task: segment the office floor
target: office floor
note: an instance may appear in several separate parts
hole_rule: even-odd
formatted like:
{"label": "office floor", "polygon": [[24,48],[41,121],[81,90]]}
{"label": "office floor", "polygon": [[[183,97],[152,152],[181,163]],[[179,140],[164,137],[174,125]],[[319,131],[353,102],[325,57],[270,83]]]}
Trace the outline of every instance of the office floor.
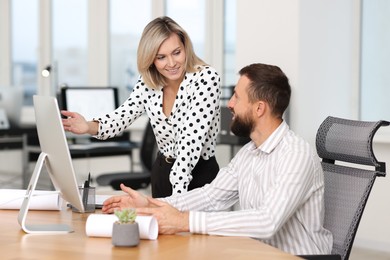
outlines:
{"label": "office floor", "polygon": [[[390,253],[374,251],[369,250],[360,248],[353,248],[349,260],[365,260],[369,259],[382,260],[390,260]],[[13,189],[18,189],[22,188],[21,179],[20,175],[13,173],[8,173],[0,172],[0,189],[6,189],[4,188]],[[49,177],[43,176],[38,183],[38,189],[50,189]],[[107,187],[97,187],[97,191],[103,192],[112,189]],[[148,188],[141,191],[145,194],[150,194],[150,190]]]}

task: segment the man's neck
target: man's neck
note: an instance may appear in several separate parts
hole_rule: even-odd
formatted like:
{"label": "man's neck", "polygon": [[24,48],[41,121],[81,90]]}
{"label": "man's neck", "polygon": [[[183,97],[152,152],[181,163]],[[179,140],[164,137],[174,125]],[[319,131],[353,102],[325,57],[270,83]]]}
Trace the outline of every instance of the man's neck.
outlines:
{"label": "man's neck", "polygon": [[283,121],[282,119],[273,117],[271,118],[270,118],[259,121],[254,130],[251,134],[250,136],[251,140],[255,143],[256,147],[258,147],[265,142],[268,138],[280,125]]}

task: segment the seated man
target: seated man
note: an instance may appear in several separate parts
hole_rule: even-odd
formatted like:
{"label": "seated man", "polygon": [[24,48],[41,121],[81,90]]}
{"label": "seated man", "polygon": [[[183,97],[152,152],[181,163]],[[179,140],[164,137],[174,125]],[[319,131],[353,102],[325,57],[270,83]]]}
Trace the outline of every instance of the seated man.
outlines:
{"label": "seated man", "polygon": [[[233,114],[231,129],[233,133],[239,136],[249,136],[252,141],[242,147],[226,168],[220,170],[216,178],[212,183],[186,193],[164,198],[154,199],[145,196],[123,185],[121,187],[126,195],[112,197],[105,201],[103,207],[103,213],[112,213],[116,209],[131,207],[137,208],[137,213],[152,215],[158,220],[160,234],[170,234],[187,231],[195,233],[230,236],[245,236],[252,237],[292,254],[329,254],[332,246],[332,234],[323,228],[324,210],[324,189],[323,172],[318,158],[308,143],[291,131],[282,116],[289,103],[291,91],[287,76],[277,67],[263,64],[252,64],[240,70],[240,77],[228,105]],[[239,201],[240,210],[229,212],[229,208]]]}

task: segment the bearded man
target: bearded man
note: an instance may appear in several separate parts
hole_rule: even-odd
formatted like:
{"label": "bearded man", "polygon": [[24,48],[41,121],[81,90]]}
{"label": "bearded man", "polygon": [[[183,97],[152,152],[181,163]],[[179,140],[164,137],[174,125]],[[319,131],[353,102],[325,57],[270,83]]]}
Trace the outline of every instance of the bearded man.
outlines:
{"label": "bearded man", "polygon": [[[183,194],[163,198],[153,199],[122,185],[122,190],[127,194],[109,198],[103,205],[103,213],[113,213],[116,208],[137,207],[137,213],[152,215],[157,219],[160,234],[172,234],[178,232],[186,232],[230,236],[248,236],[262,241],[289,253],[303,255],[330,254],[332,246],[332,234],[323,227],[324,213],[324,184],[322,168],[318,157],[308,143],[292,131],[282,117],[289,104],[291,93],[291,89],[288,79],[279,67],[265,64],[251,64],[239,70],[240,77],[228,105],[233,115],[231,130],[236,135],[250,137],[251,141],[242,147],[228,165],[220,170],[216,178],[211,183]],[[237,202],[239,202],[239,210],[229,210]]]}

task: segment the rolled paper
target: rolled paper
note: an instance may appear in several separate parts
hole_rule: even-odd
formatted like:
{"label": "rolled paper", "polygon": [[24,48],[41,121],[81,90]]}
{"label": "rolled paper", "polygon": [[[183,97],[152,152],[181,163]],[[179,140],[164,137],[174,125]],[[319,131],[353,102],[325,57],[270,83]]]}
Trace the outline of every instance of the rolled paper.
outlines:
{"label": "rolled paper", "polygon": [[[53,191],[35,190],[32,194],[29,205],[29,210],[61,210],[64,200],[62,199],[57,191]],[[26,196],[26,190],[20,189],[0,189],[0,209],[20,209],[24,199]]]}
{"label": "rolled paper", "polygon": [[[119,219],[113,214],[90,214],[87,219],[86,224],[86,232],[87,236],[96,237],[112,237],[112,231],[113,223]],[[137,216],[135,221],[137,222],[139,226],[140,238],[143,239],[155,240],[158,236],[158,224],[156,219],[152,216]]]}

